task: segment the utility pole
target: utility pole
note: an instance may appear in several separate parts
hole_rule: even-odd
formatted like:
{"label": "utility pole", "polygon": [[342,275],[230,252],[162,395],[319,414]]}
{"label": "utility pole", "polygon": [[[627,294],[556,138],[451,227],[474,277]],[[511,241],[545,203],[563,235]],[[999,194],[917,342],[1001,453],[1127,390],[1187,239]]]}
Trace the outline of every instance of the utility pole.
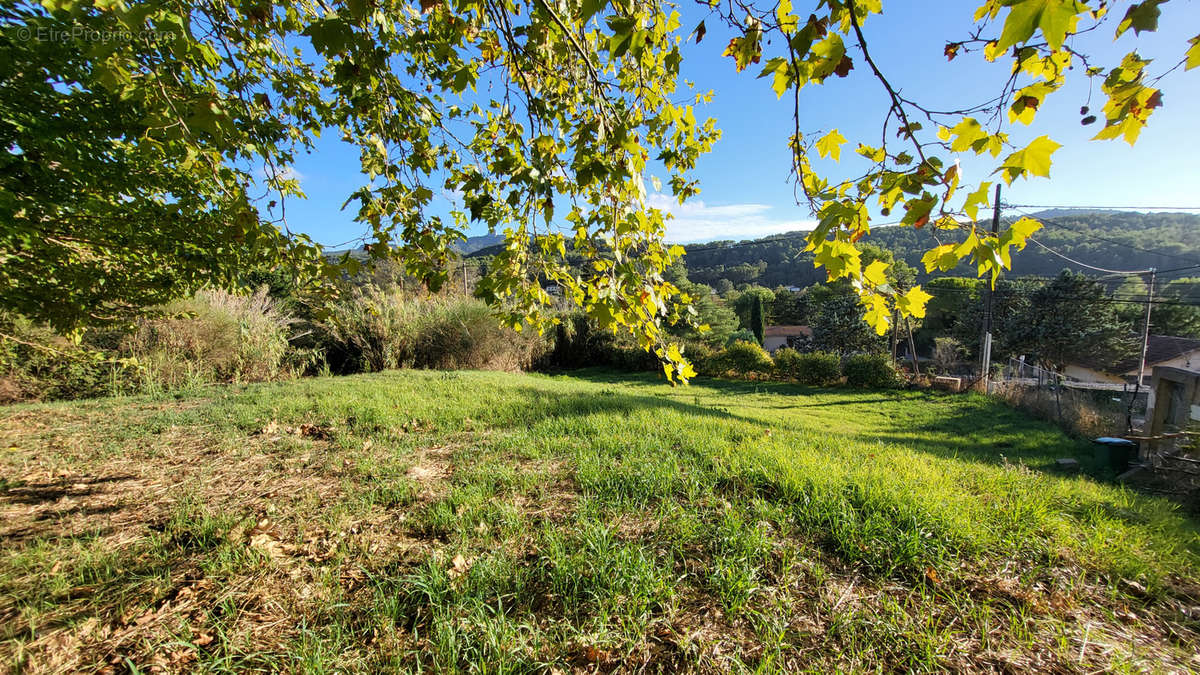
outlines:
{"label": "utility pole", "polygon": [[897,349],[898,343],[897,336],[899,317],[898,310],[894,309],[892,313],[892,327],[890,339],[890,350],[891,362],[894,368],[896,366],[897,356]]}
{"label": "utility pole", "polygon": [[[1132,414],[1134,406],[1143,384],[1146,361],[1147,357],[1154,284],[1156,277],[1156,269],[1151,267],[1148,271],[1150,275],[1147,292],[1145,319],[1144,324],[1141,356],[1137,381],[1126,411],[1126,428],[1129,433],[1134,432]],[[1147,414],[1149,407],[1147,404]]]}
{"label": "utility pole", "polygon": [[914,375],[919,377],[921,374],[919,366],[918,357],[915,347],[912,329],[908,317],[904,317],[905,327],[907,331],[907,340],[914,372]]}
{"label": "utility pole", "polygon": [[[983,332],[981,348],[981,362],[982,367],[981,378],[984,393],[988,393],[989,384],[992,339],[991,328],[992,330],[993,300],[994,292],[990,284],[985,289],[986,296]],[[995,187],[994,204],[991,232],[994,237],[998,233],[1000,214],[1001,183],[997,182]]]}
{"label": "utility pole", "polygon": [[1147,294],[1145,317],[1143,335],[1142,347],[1137,386],[1140,388],[1143,386],[1144,374],[1148,350],[1148,340],[1150,332],[1150,325],[1154,286],[1156,278],[1156,269],[1151,267]]}

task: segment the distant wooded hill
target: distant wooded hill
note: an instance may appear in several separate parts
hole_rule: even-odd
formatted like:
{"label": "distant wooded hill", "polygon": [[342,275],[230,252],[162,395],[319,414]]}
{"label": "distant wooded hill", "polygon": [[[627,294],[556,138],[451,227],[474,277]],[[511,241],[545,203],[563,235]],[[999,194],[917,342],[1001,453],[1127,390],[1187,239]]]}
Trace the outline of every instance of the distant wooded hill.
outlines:
{"label": "distant wooded hill", "polygon": [[[1200,263],[1200,215],[1123,212],[1044,211],[1033,215],[1046,225],[1033,238],[1064,256],[1095,266],[1113,270],[1172,269]],[[813,267],[813,256],[804,252],[804,232],[793,232],[752,240],[725,240],[687,246],[686,265],[690,281],[718,287],[722,278],[734,285],[756,284],[772,288],[779,286],[804,287],[825,281],[825,270]],[[924,277],[921,256],[936,244],[962,240],[962,233],[890,226],[876,228],[865,241],[887,249],[912,266]],[[1054,276],[1064,269],[1088,271],[1051,253],[1034,243],[1015,256],[1012,276]],[[469,238],[456,248],[468,257],[485,259],[499,252],[504,235],[492,234]],[[938,276],[975,276],[974,267],[964,263],[954,270]]]}
{"label": "distant wooded hill", "polygon": [[[470,237],[462,242],[451,247],[461,255],[472,257],[474,256],[493,255],[499,251],[499,245],[504,242],[504,234],[487,234],[479,236]],[[368,256],[364,248],[358,247],[353,249],[328,250],[325,254],[331,258],[337,258],[349,252],[351,256],[364,260]]]}
{"label": "distant wooded hill", "polygon": [[[1046,211],[1034,214],[1046,226],[1033,238],[1064,256],[1098,267],[1115,270],[1166,269],[1200,263],[1200,214],[1145,214],[1133,212],[1108,212]],[[804,287],[825,280],[825,270],[814,268],[811,254],[804,253],[804,232],[794,232],[755,240],[713,242],[688,246],[685,260],[690,281],[718,286],[723,278],[735,286],[748,283],[769,287],[786,286]],[[922,254],[935,245],[962,239],[962,234],[905,227],[881,227],[872,231],[867,241],[892,251],[895,255],[923,273]],[[1087,271],[1031,242],[1025,250],[1014,256],[1012,275],[1054,276],[1065,268],[1077,271]],[[946,275],[975,276],[974,268],[964,263]]]}

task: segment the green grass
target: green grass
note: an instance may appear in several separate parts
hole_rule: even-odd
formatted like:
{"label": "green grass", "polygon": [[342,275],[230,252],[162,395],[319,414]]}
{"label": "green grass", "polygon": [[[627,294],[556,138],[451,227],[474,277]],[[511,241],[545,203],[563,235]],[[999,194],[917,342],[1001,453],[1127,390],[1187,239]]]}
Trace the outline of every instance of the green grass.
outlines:
{"label": "green grass", "polygon": [[[558,377],[490,373],[408,371],[209,390],[185,397],[116,399],[0,408],[0,656],[33,672],[117,667],[199,672],[397,670],[517,672],[626,669],[720,671],[1020,669],[1125,670],[1199,668],[1200,536],[1195,521],[1170,503],[1106,483],[1087,443],[982,397],[894,391],[818,390],[786,385],[704,381],[682,388],[600,372]],[[1056,457],[1079,457],[1091,475],[1063,476],[1051,470]]]}

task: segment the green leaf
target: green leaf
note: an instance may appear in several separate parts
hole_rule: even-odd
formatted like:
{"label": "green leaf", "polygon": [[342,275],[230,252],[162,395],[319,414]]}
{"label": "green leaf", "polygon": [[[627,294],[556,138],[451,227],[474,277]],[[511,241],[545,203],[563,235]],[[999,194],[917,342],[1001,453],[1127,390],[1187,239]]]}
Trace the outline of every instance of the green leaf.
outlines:
{"label": "green leaf", "polygon": [[817,141],[816,146],[818,152],[822,158],[831,157],[836,161],[840,161],[840,155],[841,145],[848,141],[836,128]]}
{"label": "green leaf", "polygon": [[791,84],[792,78],[789,63],[783,57],[775,57],[767,61],[767,62],[758,77],[761,78],[770,74],[774,74],[772,85],[773,90],[777,93],[777,98],[781,97],[787,91]]}
{"label": "green leaf", "polygon": [[732,38],[722,54],[734,58],[736,70],[740,72],[751,64],[759,62],[761,58],[761,48],[760,41],[763,34],[758,30],[752,29],[743,37]]}
{"label": "green leaf", "polygon": [[1033,35],[1036,29],[1040,28],[1047,43],[1054,50],[1061,49],[1067,33],[1073,28],[1077,14],[1086,10],[1085,6],[1075,0],[1018,0],[1012,4],[1001,35],[995,48],[995,52],[1001,52],[1012,46],[1026,43]]}
{"label": "green leaf", "polygon": [[1115,34],[1118,38],[1131,27],[1137,35],[1146,30],[1152,32],[1157,30],[1158,22],[1161,12],[1158,6],[1167,0],[1145,0],[1129,7],[1124,17],[1118,26]]}
{"label": "green leaf", "polygon": [[579,19],[581,23],[586,23],[593,16],[604,9],[607,4],[607,0],[583,0],[580,10]]}

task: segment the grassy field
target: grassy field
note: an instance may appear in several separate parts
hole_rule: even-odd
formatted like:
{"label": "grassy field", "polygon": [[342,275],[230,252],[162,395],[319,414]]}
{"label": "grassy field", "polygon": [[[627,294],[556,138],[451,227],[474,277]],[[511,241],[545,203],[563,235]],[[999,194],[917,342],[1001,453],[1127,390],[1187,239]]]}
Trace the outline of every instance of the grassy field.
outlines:
{"label": "grassy field", "polygon": [[480,672],[898,670],[1200,670],[1200,536],[1195,519],[1168,503],[1089,478],[1054,474],[1054,458],[1091,456],[1089,446],[1012,410],[973,396],[807,389],[786,385],[703,381],[684,389],[597,372],[572,377],[412,371],[210,390],[178,398],[118,399],[0,408],[0,660],[32,672],[475,670]]}

